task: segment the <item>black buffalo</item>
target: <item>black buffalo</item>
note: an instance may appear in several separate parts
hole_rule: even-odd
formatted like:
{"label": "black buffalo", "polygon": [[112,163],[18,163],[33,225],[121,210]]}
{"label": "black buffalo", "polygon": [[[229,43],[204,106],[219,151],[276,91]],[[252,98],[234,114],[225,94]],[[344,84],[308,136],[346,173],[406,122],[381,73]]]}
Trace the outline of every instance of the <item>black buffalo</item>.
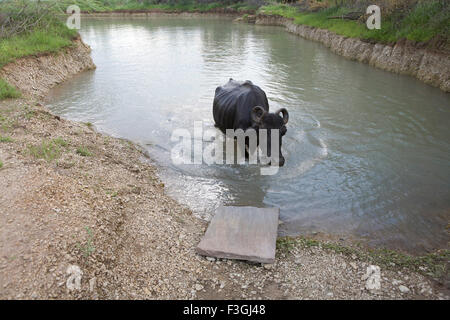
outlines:
{"label": "black buffalo", "polygon": [[267,129],[267,155],[271,157],[271,130],[275,129],[279,130],[279,166],[283,166],[285,161],[281,151],[282,138],[286,133],[286,127],[289,117],[288,111],[284,108],[279,109],[274,113],[270,113],[268,101],[265,92],[259,87],[247,80],[243,82],[230,79],[229,82],[222,86],[216,88],[213,106],[213,114],[216,126],[225,133],[227,129],[231,129],[235,130],[239,129],[245,130],[252,128],[256,130],[259,144],[259,129]]}

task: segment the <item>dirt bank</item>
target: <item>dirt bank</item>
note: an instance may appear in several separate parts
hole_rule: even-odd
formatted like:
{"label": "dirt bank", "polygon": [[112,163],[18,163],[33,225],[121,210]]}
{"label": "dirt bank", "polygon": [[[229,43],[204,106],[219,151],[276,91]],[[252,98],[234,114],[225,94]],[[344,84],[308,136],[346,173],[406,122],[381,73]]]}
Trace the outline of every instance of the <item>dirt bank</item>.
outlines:
{"label": "dirt bank", "polygon": [[76,39],[71,47],[67,47],[57,54],[43,54],[36,56],[22,58],[6,65],[0,71],[0,78],[2,78],[12,85],[19,89],[25,97],[43,98],[51,88],[73,76],[83,71],[95,69],[95,66],[90,55],[91,49],[80,39]]}
{"label": "dirt bank", "polygon": [[352,60],[367,63],[372,66],[388,71],[413,76],[422,81],[433,86],[437,87],[446,92],[450,92],[450,54],[441,52],[428,48],[424,48],[419,45],[406,41],[401,41],[391,45],[369,43],[358,39],[341,36],[327,30],[296,24],[290,19],[278,16],[268,15],[258,15],[255,20],[255,24],[266,25],[284,26],[287,31],[298,35],[304,38],[320,42],[329,48],[335,53]]}
{"label": "dirt bank", "polygon": [[[180,299],[184,298],[313,299],[449,299],[444,293],[446,288],[417,273],[393,263],[381,267],[380,289],[368,289],[365,276],[369,263],[357,255],[344,250],[336,243],[336,251],[310,240],[279,243],[275,265],[264,266],[235,261],[208,259],[198,256],[194,250],[205,230],[207,224],[193,216],[190,210],[180,205],[165,194],[164,187],[144,151],[133,143],[98,133],[90,124],[76,123],[51,114],[40,102],[40,97],[59,81],[73,73],[64,70],[83,70],[93,66],[86,47],[78,42],[82,52],[70,50],[60,54],[24,59],[15,63],[17,71],[10,65],[7,72],[14,74],[19,88],[29,89],[30,98],[0,101],[0,226],[0,299],[38,299],[42,298],[75,299]],[[28,81],[38,84],[37,79],[42,79],[42,83],[35,89]],[[45,60],[45,68],[33,69],[41,64]],[[432,272],[427,266],[423,266],[423,272]]]}

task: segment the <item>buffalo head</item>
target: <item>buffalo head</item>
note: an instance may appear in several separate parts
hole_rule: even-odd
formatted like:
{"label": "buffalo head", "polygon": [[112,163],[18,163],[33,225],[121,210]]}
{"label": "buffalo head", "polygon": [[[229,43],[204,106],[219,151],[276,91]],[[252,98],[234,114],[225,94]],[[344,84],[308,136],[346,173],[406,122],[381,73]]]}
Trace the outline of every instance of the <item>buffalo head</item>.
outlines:
{"label": "buffalo head", "polygon": [[259,106],[255,106],[251,112],[251,116],[252,126],[258,133],[258,145],[259,143],[259,129],[267,129],[267,156],[271,158],[271,145],[272,143],[271,138],[272,130],[278,130],[279,144],[278,150],[279,154],[279,166],[283,166],[285,162],[285,159],[281,153],[282,137],[286,134],[287,130],[286,125],[288,123],[289,117],[288,111],[284,108],[279,109],[275,113],[271,113],[265,110]]}

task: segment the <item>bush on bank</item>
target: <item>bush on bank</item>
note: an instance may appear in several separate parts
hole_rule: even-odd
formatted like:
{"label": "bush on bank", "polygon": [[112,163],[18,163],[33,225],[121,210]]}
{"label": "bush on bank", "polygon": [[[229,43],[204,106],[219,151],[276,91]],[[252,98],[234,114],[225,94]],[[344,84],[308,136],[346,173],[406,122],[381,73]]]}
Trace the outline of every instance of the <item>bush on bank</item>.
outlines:
{"label": "bush on bank", "polygon": [[[445,0],[326,0],[312,0],[308,1],[297,1],[295,5],[273,3],[260,8],[259,12],[264,14],[277,15],[293,19],[295,23],[326,29],[341,35],[387,43],[397,41],[404,38],[418,42],[423,42],[439,36],[447,41],[447,48],[450,37],[450,2]],[[381,7],[381,30],[369,30],[365,24],[367,17],[365,13],[366,7],[375,3]],[[346,18],[356,15],[357,21]]]}
{"label": "bush on bank", "polygon": [[83,12],[104,12],[120,10],[152,10],[175,11],[205,12],[220,8],[231,8],[239,11],[256,10],[266,2],[262,0],[61,0],[59,3],[61,7],[67,7],[68,5],[77,4]]}
{"label": "bush on bank", "polygon": [[[61,13],[54,1],[39,2],[27,0],[4,0],[0,2],[0,68],[16,59],[27,56],[32,55],[56,52],[64,48],[72,45],[72,41],[77,35],[76,31],[68,29],[60,17]],[[19,92],[15,88],[8,84],[2,79],[0,79],[0,99],[11,98],[15,98],[19,96]]]}

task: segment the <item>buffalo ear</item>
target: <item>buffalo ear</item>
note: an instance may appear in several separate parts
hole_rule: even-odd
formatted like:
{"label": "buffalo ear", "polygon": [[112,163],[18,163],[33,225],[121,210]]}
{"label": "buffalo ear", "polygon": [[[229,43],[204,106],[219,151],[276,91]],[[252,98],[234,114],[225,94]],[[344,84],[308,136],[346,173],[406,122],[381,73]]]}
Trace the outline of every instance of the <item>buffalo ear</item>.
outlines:
{"label": "buffalo ear", "polygon": [[261,107],[260,106],[256,106],[252,109],[251,113],[251,117],[254,122],[259,124],[260,122],[261,124],[262,118],[263,116],[266,111]]}
{"label": "buffalo ear", "polygon": [[287,124],[289,119],[289,115],[288,111],[284,108],[282,108],[278,110],[274,113],[277,114],[282,113],[282,116],[284,124]]}

